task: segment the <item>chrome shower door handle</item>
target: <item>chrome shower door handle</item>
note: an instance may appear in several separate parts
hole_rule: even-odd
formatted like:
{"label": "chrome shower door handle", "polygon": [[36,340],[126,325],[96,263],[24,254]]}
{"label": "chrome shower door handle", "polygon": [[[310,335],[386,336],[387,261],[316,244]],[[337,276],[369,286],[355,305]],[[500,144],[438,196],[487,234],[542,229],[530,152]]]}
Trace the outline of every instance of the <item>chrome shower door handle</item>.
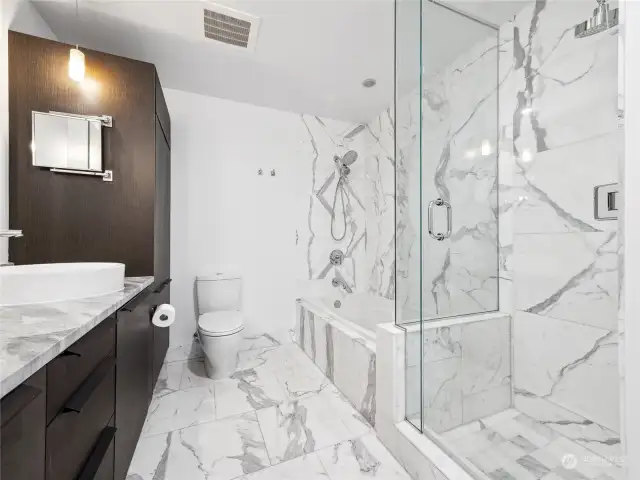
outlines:
{"label": "chrome shower door handle", "polygon": [[433,211],[434,207],[442,205],[442,199],[438,199],[434,201],[433,200],[429,203],[428,208],[428,232],[431,237],[439,241],[444,241],[445,235],[441,233],[434,233],[433,220]]}
{"label": "chrome shower door handle", "polygon": [[451,236],[452,230],[452,208],[450,203],[442,199],[437,199],[436,204],[439,200],[443,206],[444,205],[446,209],[447,227],[446,233],[444,234],[444,238],[448,238]]}

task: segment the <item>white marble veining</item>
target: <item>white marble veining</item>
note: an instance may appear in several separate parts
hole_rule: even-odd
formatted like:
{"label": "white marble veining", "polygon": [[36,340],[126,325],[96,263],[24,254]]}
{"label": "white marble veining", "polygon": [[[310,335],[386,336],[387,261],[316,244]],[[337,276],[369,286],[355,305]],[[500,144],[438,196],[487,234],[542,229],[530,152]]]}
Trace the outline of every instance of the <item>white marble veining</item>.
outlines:
{"label": "white marble veining", "polygon": [[[512,373],[511,358],[511,318],[502,314],[480,319],[470,316],[467,321],[454,323],[444,326],[430,327],[429,322],[424,322],[422,334],[423,342],[422,387],[424,424],[435,432],[442,432],[468,422],[494,414],[510,406]],[[407,412],[410,417],[419,411],[420,384],[419,379],[420,329],[407,332],[406,344],[407,352]]]}
{"label": "white marble veining", "polygon": [[121,307],[153,282],[153,277],[130,277],[125,279],[125,286],[122,291],[111,294],[71,301],[0,308],[0,398],[8,393],[102,321]]}
{"label": "white marble veining", "polygon": [[376,357],[375,344],[366,338],[342,325],[336,320],[330,320],[300,304],[297,304],[298,317],[296,337],[299,345],[309,357],[371,425],[375,425],[376,409]]}
{"label": "white marble veining", "polygon": [[517,392],[544,398],[601,425],[618,432],[620,427],[618,359],[617,333],[580,324],[517,311],[515,320],[514,345],[516,372],[515,386]]}
{"label": "white marble veining", "polygon": [[620,428],[619,303],[619,226],[618,221],[596,221],[593,214],[593,186],[618,182],[622,139],[618,127],[618,28],[582,39],[575,39],[571,26],[590,15],[591,6],[583,2],[530,1],[523,5],[523,11],[500,29],[500,36],[511,43],[500,57],[500,70],[508,75],[500,92],[500,235],[500,287],[501,309],[513,312],[515,406],[523,412],[599,455],[615,455],[619,447]]}
{"label": "white marble veining", "polygon": [[221,480],[231,480],[248,473],[256,472],[271,466],[255,411],[234,417],[152,436],[140,438],[127,476],[128,480],[150,480],[156,478],[173,479],[202,479],[215,478]]}
{"label": "white marble veining", "polygon": [[[161,374],[150,410],[128,474],[127,480],[184,480],[230,479],[247,480],[304,479],[317,480],[351,480],[370,478],[385,480],[405,480],[409,477],[376,437],[370,425],[337,390],[296,344],[242,351],[239,355],[239,363],[235,378],[214,381],[203,377],[198,360],[166,363]],[[284,395],[268,397],[269,392],[260,384],[263,378],[275,378]],[[247,411],[235,414],[232,410],[234,404]]]}
{"label": "white marble veining", "polygon": [[[579,426],[562,425],[534,418],[513,409],[509,409],[497,414],[459,427],[444,434],[443,438],[457,454],[465,457],[468,461],[491,479],[524,480],[544,479],[559,480],[580,480],[622,479],[622,472],[618,465],[611,463],[609,459],[622,457],[607,454],[584,448],[578,438],[562,436]],[[575,456],[575,465],[566,463],[567,454]],[[562,428],[563,432],[558,431],[557,427]]]}

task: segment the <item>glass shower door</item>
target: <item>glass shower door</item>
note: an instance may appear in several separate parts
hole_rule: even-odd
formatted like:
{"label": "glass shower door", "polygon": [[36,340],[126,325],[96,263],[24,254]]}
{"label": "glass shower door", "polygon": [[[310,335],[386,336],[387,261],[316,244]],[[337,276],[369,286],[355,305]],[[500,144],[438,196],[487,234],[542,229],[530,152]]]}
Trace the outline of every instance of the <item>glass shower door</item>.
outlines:
{"label": "glass shower door", "polygon": [[[422,240],[422,319],[426,320],[498,310],[498,214],[497,210],[498,68],[498,36],[496,30],[432,2],[424,0],[422,7],[421,59],[422,63],[421,95],[422,100],[421,157],[421,191],[423,207]],[[449,48],[444,55],[442,44],[457,45]]]}

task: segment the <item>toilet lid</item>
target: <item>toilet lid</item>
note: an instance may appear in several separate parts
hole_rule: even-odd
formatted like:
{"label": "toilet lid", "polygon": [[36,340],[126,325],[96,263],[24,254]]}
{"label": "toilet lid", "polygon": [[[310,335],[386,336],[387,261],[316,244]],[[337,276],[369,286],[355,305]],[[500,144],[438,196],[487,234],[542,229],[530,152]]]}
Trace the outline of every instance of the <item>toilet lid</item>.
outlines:
{"label": "toilet lid", "polygon": [[243,329],[244,320],[242,314],[236,311],[220,311],[218,312],[212,312],[201,315],[198,320],[198,325],[202,334],[213,336],[221,336],[233,334]]}

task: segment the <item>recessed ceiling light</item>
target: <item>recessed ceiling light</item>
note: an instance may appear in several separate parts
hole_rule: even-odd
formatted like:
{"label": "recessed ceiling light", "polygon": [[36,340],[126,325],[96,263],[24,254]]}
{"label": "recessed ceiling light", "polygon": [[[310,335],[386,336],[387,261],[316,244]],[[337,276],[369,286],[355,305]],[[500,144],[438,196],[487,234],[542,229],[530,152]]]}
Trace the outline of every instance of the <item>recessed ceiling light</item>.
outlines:
{"label": "recessed ceiling light", "polygon": [[371,88],[375,86],[377,82],[376,81],[376,80],[372,78],[367,78],[369,79],[365,79],[362,83],[363,87],[367,88]]}

